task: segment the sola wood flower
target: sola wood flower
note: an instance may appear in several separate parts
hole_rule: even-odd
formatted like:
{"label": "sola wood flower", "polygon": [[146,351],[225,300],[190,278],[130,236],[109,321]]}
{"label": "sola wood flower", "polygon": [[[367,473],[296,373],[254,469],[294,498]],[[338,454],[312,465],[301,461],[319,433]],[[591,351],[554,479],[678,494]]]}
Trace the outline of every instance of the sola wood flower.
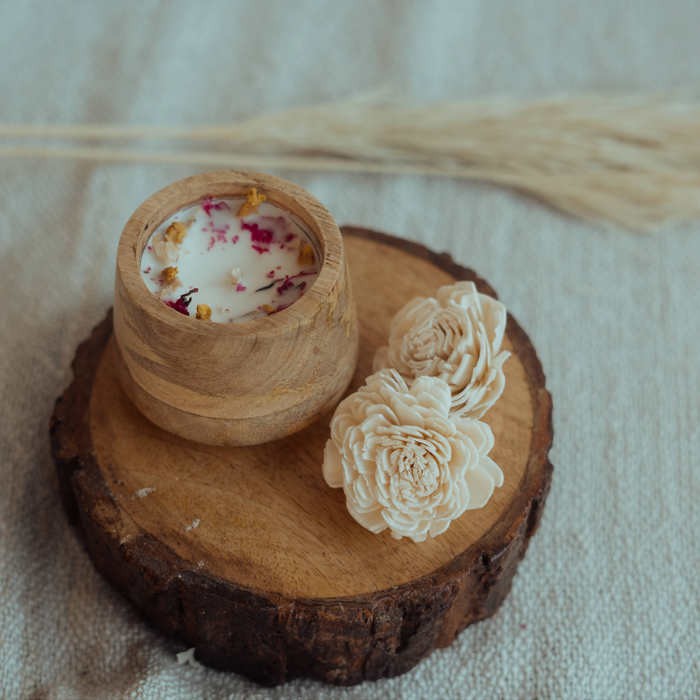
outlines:
{"label": "sola wood flower", "polygon": [[360,525],[377,534],[388,527],[395,538],[408,537],[417,542],[442,534],[452,521],[468,510],[485,506],[495,487],[503,484],[502,471],[488,456],[494,442],[490,426],[477,420],[450,416],[451,395],[448,385],[439,378],[419,377],[410,388],[395,370],[385,370],[368,377],[366,384],[339,404],[331,424],[331,437],[325,448],[323,471],[325,480],[331,487],[344,489],[348,511]]}
{"label": "sola wood flower", "polygon": [[456,415],[480,418],[502,394],[505,384],[505,378],[502,367],[510,353],[500,350],[504,334],[507,314],[504,305],[491,297],[478,293],[473,283],[463,281],[440,289],[436,298],[416,298],[404,306],[391,321],[389,344],[377,350],[374,360],[374,371],[386,368],[395,368],[409,384],[418,377],[427,376],[437,377],[448,383],[451,393],[451,411]]}

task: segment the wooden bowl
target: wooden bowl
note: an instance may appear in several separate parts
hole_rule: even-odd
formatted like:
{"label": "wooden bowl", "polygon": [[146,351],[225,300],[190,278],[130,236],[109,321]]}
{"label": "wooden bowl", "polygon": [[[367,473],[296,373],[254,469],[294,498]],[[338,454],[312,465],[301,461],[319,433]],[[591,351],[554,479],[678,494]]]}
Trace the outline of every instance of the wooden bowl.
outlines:
{"label": "wooden bowl", "polygon": [[[126,224],[118,248],[114,306],[117,373],[127,395],[149,420],[174,434],[204,444],[238,446],[258,444],[284,437],[304,428],[330,409],[341,398],[353,375],[358,355],[358,330],[357,317],[340,231],[328,211],[312,195],[286,180],[254,172],[227,171],[201,174],[167,186],[140,206]],[[267,201],[299,217],[314,233],[324,253],[318,278],[305,295],[288,308],[265,318],[239,323],[202,322],[169,308],[147,289],[140,272],[141,255],[153,231],[176,212],[197,204],[205,198],[243,198],[252,186],[267,196]]]}

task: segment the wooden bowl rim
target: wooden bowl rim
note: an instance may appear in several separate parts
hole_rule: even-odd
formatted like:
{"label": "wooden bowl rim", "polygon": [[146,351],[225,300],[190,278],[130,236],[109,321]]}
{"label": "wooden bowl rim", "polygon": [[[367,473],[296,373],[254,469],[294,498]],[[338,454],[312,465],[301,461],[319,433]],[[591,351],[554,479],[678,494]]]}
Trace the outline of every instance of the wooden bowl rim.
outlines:
{"label": "wooden bowl rim", "polygon": [[[177,331],[200,333],[211,338],[271,335],[281,335],[295,328],[307,318],[313,318],[329,300],[340,279],[344,263],[344,251],[340,229],[328,210],[312,195],[301,187],[281,178],[252,171],[231,171],[207,172],[179,180],[166,186],[145,200],[130,217],[121,234],[117,255],[117,275],[123,280],[136,278],[136,284],[124,284],[132,303]],[[269,316],[240,323],[202,322],[178,312],[162,303],[147,287],[141,276],[141,260],[144,249],[156,229],[172,215],[197,204],[210,196],[216,199],[244,199],[250,187],[256,187],[267,196],[267,202],[297,216],[305,222],[316,236],[324,253],[319,276],[306,294],[287,308]],[[293,212],[287,204],[293,201],[299,210]],[[191,195],[182,201],[183,194],[189,191]]]}

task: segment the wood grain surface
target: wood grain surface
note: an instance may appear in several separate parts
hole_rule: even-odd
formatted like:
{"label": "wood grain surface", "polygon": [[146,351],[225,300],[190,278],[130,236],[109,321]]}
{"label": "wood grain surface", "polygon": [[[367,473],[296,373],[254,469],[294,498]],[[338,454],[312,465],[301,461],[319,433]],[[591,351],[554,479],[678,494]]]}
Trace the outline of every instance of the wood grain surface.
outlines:
{"label": "wood grain surface", "polygon": [[[330,489],[322,479],[321,464],[331,413],[299,433],[271,443],[244,448],[200,445],[172,435],[142,418],[121,388],[115,370],[115,350],[109,317],[80,349],[74,365],[76,379],[57,406],[52,424],[53,448],[69,513],[85,529],[88,549],[98,569],[163,631],[197,647],[197,658],[210,665],[242,673],[271,686],[302,675],[345,685],[404,673],[436,647],[448,645],[466,625],[493,614],[509,590],[512,576],[538,523],[550,482],[551,402],[534,349],[513,318],[509,317],[504,347],[514,354],[505,364],[506,392],[485,417],[497,440],[491,455],[504,472],[505,482],[483,510],[467,511],[442,535],[420,544],[366,532],[346,512],[342,490]],[[434,295],[440,286],[458,279],[472,279],[483,293],[494,293],[476,274],[418,245],[365,230],[347,228],[342,231],[360,319],[360,357],[350,391],[370,374],[373,351],[387,340],[390,317],[407,301],[417,295]]]}
{"label": "wood grain surface", "polygon": [[[200,174],[171,184],[145,201],[128,221],[121,236],[117,256],[114,311],[115,344],[111,361],[129,398],[152,422],[182,437],[204,443],[222,445],[248,445],[262,443],[291,434],[312,423],[337,403],[353,376],[358,352],[357,317],[340,232],[329,212],[313,196],[291,182],[260,173],[241,171],[225,171]],[[287,308],[265,318],[235,324],[198,321],[164,305],[145,287],[140,268],[141,255],[153,232],[172,214],[201,202],[206,197],[243,199],[250,188],[256,188],[269,202],[301,219],[318,241],[323,255],[320,273],[303,297]]]}

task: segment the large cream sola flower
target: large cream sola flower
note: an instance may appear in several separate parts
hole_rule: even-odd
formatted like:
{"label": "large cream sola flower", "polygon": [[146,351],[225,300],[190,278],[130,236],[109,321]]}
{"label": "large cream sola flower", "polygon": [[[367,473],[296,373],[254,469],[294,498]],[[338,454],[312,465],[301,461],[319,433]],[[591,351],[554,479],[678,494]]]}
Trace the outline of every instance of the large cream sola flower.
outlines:
{"label": "large cream sola flower", "polygon": [[366,384],[339,404],[331,424],[331,438],[326,445],[323,468],[324,478],[331,487],[344,489],[348,511],[360,525],[375,533],[389,528],[394,538],[408,537],[417,542],[442,534],[452,521],[467,510],[483,507],[492,495],[495,486],[503,485],[503,473],[487,455],[495,442],[488,424],[473,419],[450,416],[451,396],[449,387],[443,380],[433,377],[419,377],[410,388],[396,370],[383,370],[369,377]]}
{"label": "large cream sola flower", "polygon": [[389,344],[377,350],[374,360],[374,371],[386,368],[395,368],[409,384],[418,377],[429,376],[441,378],[449,385],[451,393],[452,412],[458,415],[479,418],[493,405],[503,392],[505,381],[502,365],[511,353],[500,351],[505,330],[507,314],[504,305],[491,297],[478,293],[473,283],[463,281],[440,289],[436,299],[419,297],[406,304],[391,321]]}

